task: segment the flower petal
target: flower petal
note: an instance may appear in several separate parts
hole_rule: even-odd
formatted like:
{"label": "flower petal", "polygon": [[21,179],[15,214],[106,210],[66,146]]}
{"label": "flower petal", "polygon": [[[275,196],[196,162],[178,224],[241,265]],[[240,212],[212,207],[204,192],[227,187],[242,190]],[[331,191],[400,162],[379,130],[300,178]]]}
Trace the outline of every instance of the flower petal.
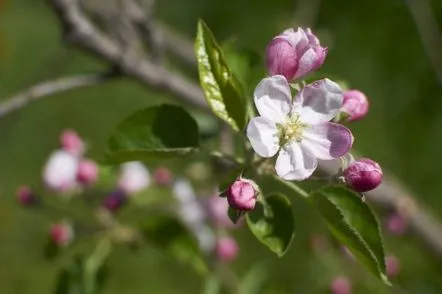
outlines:
{"label": "flower petal", "polygon": [[314,70],[317,63],[317,56],[316,51],[314,48],[310,48],[300,57],[299,61],[298,68],[295,75],[294,74],[294,79],[296,79],[305,75]]}
{"label": "flower petal", "polygon": [[353,142],[353,137],[350,130],[342,125],[328,122],[323,124],[310,126],[303,131],[303,139],[301,144],[304,148],[309,150],[317,158],[323,160],[329,160],[343,156],[350,150]]}
{"label": "flower petal", "polygon": [[289,85],[285,77],[281,75],[277,75],[265,78],[257,85],[254,94],[255,105],[260,115],[269,119],[274,122],[281,123],[285,121],[291,110],[292,97]]}
{"label": "flower petal", "polygon": [[275,155],[279,149],[279,141],[278,130],[276,124],[270,120],[264,117],[254,117],[249,123],[247,129],[247,136],[252,146],[252,147],[259,156],[267,158]]}
{"label": "flower petal", "polygon": [[281,150],[276,161],[275,169],[277,173],[282,179],[287,180],[303,180],[311,176],[317,167],[317,160],[313,154],[309,150],[305,148],[297,142],[293,142],[284,146]]}
{"label": "flower petal", "polygon": [[301,119],[304,123],[311,124],[313,125],[323,123],[329,121],[337,115],[343,103],[343,93],[338,84],[328,79],[323,79],[306,86],[299,92],[295,99],[295,101],[302,104]]}

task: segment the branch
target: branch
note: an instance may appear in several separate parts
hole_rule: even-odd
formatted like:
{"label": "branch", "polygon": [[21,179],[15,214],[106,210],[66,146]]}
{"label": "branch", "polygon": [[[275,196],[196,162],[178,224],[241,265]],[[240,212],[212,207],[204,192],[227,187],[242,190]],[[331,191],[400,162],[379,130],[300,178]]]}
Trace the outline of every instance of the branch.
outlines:
{"label": "branch", "polygon": [[31,87],[6,99],[6,101],[0,104],[0,118],[27,105],[29,103],[54,94],[71,90],[78,88],[97,85],[105,81],[109,77],[105,75],[84,75],[80,76],[76,76],[56,79],[38,84]]}

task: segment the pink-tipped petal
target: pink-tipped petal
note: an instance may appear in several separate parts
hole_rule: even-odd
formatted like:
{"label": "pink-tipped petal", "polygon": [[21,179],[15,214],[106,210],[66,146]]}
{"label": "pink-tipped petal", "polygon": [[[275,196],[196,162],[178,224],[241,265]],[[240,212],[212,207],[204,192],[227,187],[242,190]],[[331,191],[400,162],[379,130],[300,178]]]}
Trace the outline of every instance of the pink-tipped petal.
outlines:
{"label": "pink-tipped petal", "polygon": [[316,66],[317,61],[317,57],[316,50],[313,48],[309,48],[305,53],[300,56],[299,61],[298,68],[294,76],[294,80],[310,73],[315,66]]}
{"label": "pink-tipped petal", "polygon": [[328,79],[323,79],[308,85],[299,92],[295,99],[296,103],[302,104],[301,119],[302,122],[313,125],[323,123],[331,120],[339,113],[343,100],[343,93],[338,84]]}
{"label": "pink-tipped petal", "polygon": [[280,151],[275,166],[276,172],[278,176],[285,180],[303,180],[311,176],[317,167],[317,160],[315,156],[307,149],[302,148],[302,146],[296,142],[294,142],[284,146]]}
{"label": "pink-tipped petal", "polygon": [[260,115],[274,122],[280,123],[284,122],[291,109],[292,98],[289,84],[286,78],[280,74],[263,79],[256,88],[254,94],[255,105]]}
{"label": "pink-tipped petal", "polygon": [[305,129],[303,133],[303,140],[301,144],[307,149],[311,151],[318,159],[325,160],[329,160],[343,156],[350,150],[353,142],[353,137],[351,131],[347,128],[339,124],[329,122],[324,124],[309,126],[311,127]]}
{"label": "pink-tipped petal", "polygon": [[296,51],[292,45],[288,41],[283,38],[274,38],[266,48],[266,66],[268,71],[270,75],[283,75],[288,81],[293,79],[298,68],[298,60],[297,56]]}
{"label": "pink-tipped petal", "polygon": [[254,117],[249,123],[247,129],[247,136],[254,150],[259,156],[267,158],[274,156],[277,152],[279,148],[279,141],[278,130],[276,124],[270,120],[266,118],[262,117]]}

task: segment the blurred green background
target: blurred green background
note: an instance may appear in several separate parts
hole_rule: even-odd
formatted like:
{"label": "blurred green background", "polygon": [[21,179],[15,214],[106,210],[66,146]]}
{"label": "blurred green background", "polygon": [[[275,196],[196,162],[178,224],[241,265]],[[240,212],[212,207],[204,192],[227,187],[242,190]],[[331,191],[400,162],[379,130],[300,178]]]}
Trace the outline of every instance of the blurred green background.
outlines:
{"label": "blurred green background", "polygon": [[[329,46],[329,56],[319,75],[346,81],[351,87],[361,89],[370,98],[371,106],[368,118],[351,126],[355,137],[355,148],[362,154],[367,154],[396,175],[433,211],[442,216],[442,199],[439,191],[442,161],[440,146],[442,142],[442,86],[433,70],[405,1],[397,0],[352,1],[347,0],[319,1],[314,28],[324,44]],[[152,92],[127,78],[94,87],[55,95],[32,104],[1,119],[0,128],[0,294],[51,293],[59,264],[46,261],[42,255],[42,248],[51,219],[36,212],[28,212],[16,206],[14,195],[16,187],[22,183],[39,186],[42,167],[49,153],[57,147],[59,133],[66,128],[74,128],[88,142],[90,155],[97,158],[102,154],[107,138],[118,122],[133,111],[169,99],[168,95]],[[241,252],[239,260],[232,265],[241,277],[258,261],[267,261],[268,276],[261,293],[326,293],[331,278],[339,274],[350,275],[356,283],[354,293],[442,293],[442,266],[425,254],[412,237],[387,238],[386,251],[400,257],[402,270],[397,280],[403,292],[388,289],[372,277],[364,268],[347,261],[338,254],[332,258],[312,254],[307,248],[310,233],[326,231],[319,216],[301,200],[292,199],[297,225],[297,234],[293,246],[285,257],[278,259],[254,239],[245,228],[234,233],[240,241]],[[61,41],[59,24],[46,0],[11,0],[6,2],[0,15],[0,101],[37,82],[76,73],[91,73],[105,67],[100,61],[79,50],[65,47]],[[262,54],[267,43],[275,34],[296,23],[302,25],[303,19],[295,19],[297,1],[285,0],[210,0],[191,0],[183,1],[157,0],[157,14],[159,18],[190,37],[194,36],[198,17],[205,19],[219,40],[234,40],[235,46],[249,49]],[[202,282],[196,273],[151,247],[135,252],[120,248],[112,254],[110,276],[105,285],[104,293],[201,293]],[[442,24],[442,0],[429,1],[436,17]]]}

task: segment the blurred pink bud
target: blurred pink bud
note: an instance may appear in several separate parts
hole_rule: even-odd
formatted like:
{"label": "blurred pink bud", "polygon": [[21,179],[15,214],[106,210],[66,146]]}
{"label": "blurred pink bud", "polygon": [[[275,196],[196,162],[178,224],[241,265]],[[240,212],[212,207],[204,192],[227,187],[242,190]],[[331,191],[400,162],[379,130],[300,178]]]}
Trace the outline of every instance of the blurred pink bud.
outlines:
{"label": "blurred pink bud", "polygon": [[17,190],[16,194],[16,198],[18,203],[23,206],[29,206],[35,204],[37,199],[31,190],[28,186],[20,186]]}
{"label": "blurred pink bud", "polygon": [[160,186],[170,186],[172,183],[173,179],[173,175],[171,171],[168,168],[164,167],[158,167],[155,171],[153,177],[155,183]]}
{"label": "blurred pink bud", "polygon": [[397,257],[391,255],[386,257],[386,267],[387,275],[392,278],[397,276],[399,274],[400,270],[400,262]]}
{"label": "blurred pink bud", "polygon": [[381,168],[379,164],[372,160],[368,159],[360,159],[350,164],[347,169],[344,170],[344,176],[346,184],[350,187],[355,191],[360,192],[366,192],[375,189],[382,181],[383,177],[383,173]]}
{"label": "blurred pink bud", "polygon": [[343,104],[341,110],[347,114],[347,121],[355,121],[360,120],[365,117],[368,112],[369,108],[369,103],[367,98],[365,94],[358,90],[349,90],[344,93]]}
{"label": "blurred pink bud", "polygon": [[114,212],[118,211],[121,207],[121,206],[125,204],[127,199],[124,193],[120,191],[114,191],[103,200],[102,206],[106,208],[108,210],[112,212]]}
{"label": "blurred pink bud", "polygon": [[393,234],[394,235],[403,235],[406,231],[408,227],[408,224],[405,218],[396,213],[392,213],[392,214],[388,216],[386,225],[389,232]]}
{"label": "blurred pink bud", "polygon": [[347,277],[343,276],[337,276],[332,282],[330,286],[330,292],[333,294],[350,294],[352,293],[351,289],[351,285],[350,281]]}
{"label": "blurred pink bud", "polygon": [[78,165],[79,161],[78,157],[67,152],[63,150],[57,150],[52,153],[49,158],[44,168],[43,175],[43,180],[46,186],[50,189],[57,192],[65,192],[72,189],[76,187],[77,183],[76,179],[77,175]]}
{"label": "blurred pink bud", "polygon": [[306,29],[298,28],[297,31],[290,29],[285,30],[283,33],[275,37],[266,48],[266,63],[268,71],[270,75],[284,75],[288,81],[300,78],[320,68],[324,61],[327,54],[327,48],[321,47],[318,39],[309,28]]}
{"label": "blurred pink bud", "polygon": [[121,165],[119,181],[118,184],[118,188],[127,194],[133,194],[141,191],[147,189],[150,184],[150,175],[148,170],[141,162],[136,161],[132,162],[128,162]]}
{"label": "blurred pink bud", "polygon": [[60,142],[63,150],[70,153],[74,155],[82,155],[85,151],[85,145],[83,141],[74,130],[73,130],[68,129],[63,131],[60,138]]}
{"label": "blurred pink bud", "polygon": [[217,241],[216,246],[216,250],[217,256],[219,260],[225,262],[229,262],[235,260],[237,257],[239,252],[239,248],[237,243],[235,239],[231,237],[227,236],[221,236]]}
{"label": "blurred pink bud", "polygon": [[59,246],[63,247],[67,246],[71,244],[74,238],[74,231],[72,227],[69,223],[65,222],[61,222],[59,223],[53,224],[50,229],[50,237],[53,243]]}
{"label": "blurred pink bud", "polygon": [[97,164],[93,161],[88,159],[84,159],[82,160],[81,160],[78,167],[77,176],[77,181],[83,184],[92,184],[97,180],[98,176],[98,169]]}
{"label": "blurred pink bud", "polygon": [[218,195],[214,195],[207,199],[207,208],[209,217],[212,219],[216,226],[222,228],[226,228],[230,229],[232,228],[236,228],[240,225],[240,221],[235,225],[230,219],[228,215],[228,208],[229,206],[226,197],[219,197]]}
{"label": "blurred pink bud", "polygon": [[256,203],[258,191],[257,186],[252,180],[242,179],[242,178],[237,180],[228,187],[227,194],[227,200],[229,205],[233,208],[240,211],[249,211],[254,209]]}

